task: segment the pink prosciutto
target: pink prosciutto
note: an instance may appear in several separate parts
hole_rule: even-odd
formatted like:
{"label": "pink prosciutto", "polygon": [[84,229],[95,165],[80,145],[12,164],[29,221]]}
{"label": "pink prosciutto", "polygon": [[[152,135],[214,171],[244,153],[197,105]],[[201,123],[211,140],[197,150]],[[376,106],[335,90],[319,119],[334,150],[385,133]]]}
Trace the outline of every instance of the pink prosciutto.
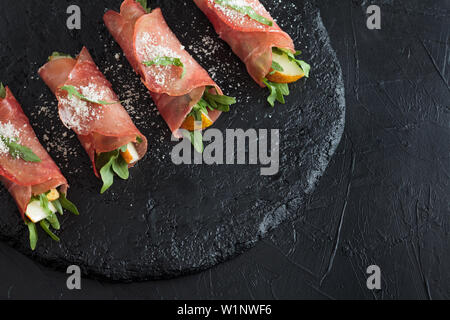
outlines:
{"label": "pink prosciutto", "polygon": [[15,158],[6,152],[0,152],[0,180],[10,193],[16,202],[23,219],[28,205],[32,197],[39,195],[55,188],[60,188],[60,192],[67,193],[68,185],[66,180],[55,163],[45,149],[41,145],[20,105],[15,98],[8,87],[6,89],[6,95],[4,99],[0,98],[0,125],[12,127],[18,134],[18,138],[21,144],[31,149],[41,160],[41,162],[26,162],[19,158]]}
{"label": "pink prosciutto", "polygon": [[[153,10],[148,15],[141,5],[133,0],[126,0],[121,4],[120,13],[110,10],[104,16],[104,21],[109,31],[121,47],[134,70],[141,76],[142,82],[146,85],[162,116],[175,136],[180,137],[179,129],[194,106],[202,98],[207,86],[215,87],[218,94],[223,95],[221,90],[208,74],[192,57],[184,48],[168,26],[159,8]],[[182,77],[183,71],[181,67],[172,66],[145,66],[142,62],[151,61],[160,56],[179,58],[184,65],[185,73]],[[213,122],[220,116],[221,111],[210,111],[208,115]]]}
{"label": "pink prosciutto", "polygon": [[212,23],[217,33],[222,39],[228,43],[234,52],[246,65],[248,71],[251,76],[261,87],[265,87],[263,80],[271,70],[272,62],[272,48],[276,47],[289,50],[295,54],[295,48],[292,38],[279,27],[270,14],[258,0],[235,0],[234,3],[241,6],[250,6],[260,15],[272,21],[274,25],[270,26],[261,23],[237,11],[218,4],[213,0],[193,0],[196,4],[204,13]]}
{"label": "pink prosciutto", "polygon": [[[95,163],[96,154],[113,151],[129,143],[136,143],[136,148],[140,159],[144,156],[147,150],[147,139],[136,127],[127,112],[121,104],[110,83],[99,70],[86,48],[83,48],[77,59],[66,57],[56,57],[43,66],[39,71],[40,76],[56,96],[59,103],[59,115],[65,126],[74,131],[88,154],[93,164],[95,175],[99,176]],[[69,98],[67,91],[60,89],[64,86],[72,86],[85,96],[97,96],[95,101],[118,102],[112,104],[102,105],[83,101],[75,97]],[[143,140],[137,144],[137,137]]]}

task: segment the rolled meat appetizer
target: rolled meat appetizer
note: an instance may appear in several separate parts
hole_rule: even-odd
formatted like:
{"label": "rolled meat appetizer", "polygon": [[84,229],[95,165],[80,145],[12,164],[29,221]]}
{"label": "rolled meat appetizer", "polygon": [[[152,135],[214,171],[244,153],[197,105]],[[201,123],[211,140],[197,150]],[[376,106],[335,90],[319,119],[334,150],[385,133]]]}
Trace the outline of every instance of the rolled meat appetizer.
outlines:
{"label": "rolled meat appetizer", "polygon": [[182,137],[182,128],[190,132],[194,146],[198,146],[198,140],[193,132],[204,129],[210,126],[217,120],[221,113],[229,111],[230,105],[235,103],[236,99],[223,95],[222,91],[203,68],[193,59],[168,26],[159,8],[151,10],[146,7],[146,1],[126,0],[121,4],[120,13],[110,10],[104,16],[104,21],[109,31],[121,47],[130,63],[148,89],[160,113],[175,136]]}
{"label": "rolled meat appetizer", "polygon": [[278,26],[270,14],[258,0],[193,0],[196,4],[205,14],[211,22],[219,36],[228,43],[234,52],[244,62],[251,77],[262,87],[268,87],[270,91],[268,101],[273,108],[275,101],[285,104],[285,96],[289,95],[289,84],[309,75],[310,65],[296,57],[302,53],[296,50],[292,38]]}
{"label": "rolled meat appetizer", "polygon": [[147,153],[147,139],[136,127],[125,109],[121,104],[110,83],[98,69],[87,49],[84,47],[76,59],[68,55],[55,52],[48,61],[39,71],[40,76],[56,96],[59,103],[59,116],[66,127],[73,130],[77,135],[82,145],[88,154],[93,165],[95,175],[102,178],[103,182],[102,193],[109,189],[113,183],[115,174],[122,179],[129,179],[129,168],[133,166]]}
{"label": "rolled meat appetizer", "polygon": [[20,105],[14,97],[9,88],[0,83],[0,180],[15,200],[23,220],[27,224],[30,235],[30,247],[35,250],[38,237],[36,224],[40,225],[45,232],[58,242],[59,238],[50,229],[60,230],[60,225],[56,213],[63,214],[65,209],[77,215],[79,214],[75,205],[67,199],[68,184],[65,178],[47,152],[41,145]]}

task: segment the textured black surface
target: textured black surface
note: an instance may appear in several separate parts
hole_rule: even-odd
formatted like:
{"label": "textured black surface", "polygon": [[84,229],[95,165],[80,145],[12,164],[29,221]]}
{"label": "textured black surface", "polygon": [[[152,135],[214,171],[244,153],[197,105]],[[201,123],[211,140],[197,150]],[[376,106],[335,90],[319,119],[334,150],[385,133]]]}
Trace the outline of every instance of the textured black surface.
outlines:
{"label": "textured black surface", "polygon": [[[65,144],[66,148],[55,148],[50,151],[62,168],[71,185],[70,194],[82,213],[81,217],[65,216],[62,220],[61,243],[55,243],[42,235],[33,258],[47,265],[64,269],[70,264],[80,265],[87,276],[119,280],[130,280],[169,277],[205,269],[240,253],[253,245],[275,227],[304,214],[305,196],[313,190],[318,179],[323,173],[340,140],[344,127],[344,91],[341,71],[317,9],[309,1],[284,1],[275,5],[270,1],[264,1],[304,53],[304,58],[314,66],[311,79],[292,84],[288,104],[271,109],[264,100],[268,93],[254,84],[230,49],[217,39],[207,20],[191,1],[153,1],[152,6],[160,5],[169,24],[187,47],[199,56],[201,63],[215,74],[218,82],[229,95],[236,96],[240,102],[214,126],[224,131],[228,128],[280,129],[280,173],[270,177],[260,176],[260,166],[233,165],[223,166],[173,165],[170,159],[171,143],[168,129],[156,113],[148,95],[122,55],[117,59],[113,56],[121,50],[112,41],[101,20],[105,8],[118,9],[120,1],[96,1],[90,4],[80,3],[83,13],[82,30],[69,32],[65,27],[65,9],[71,1],[44,1],[45,5],[38,7],[28,1],[1,1],[0,10],[7,18],[1,20],[0,68],[4,82],[10,86],[33,122],[40,137],[47,136]],[[65,130],[55,115],[56,110],[51,93],[36,76],[37,68],[53,50],[72,53],[79,52],[82,45],[86,46],[114,86],[121,99],[132,96],[132,114],[145,135],[149,138],[150,148],[148,156],[131,173],[132,177],[128,182],[117,181],[109,193],[103,196],[98,193],[101,183],[94,178],[86,156],[70,133],[65,139],[59,138]],[[0,235],[25,254],[30,255],[25,227],[21,224],[14,204],[5,189],[0,190]],[[203,55],[201,40],[207,33],[219,46],[213,55]],[[282,14],[288,9],[290,16]],[[69,156],[63,156],[69,149]]]}
{"label": "textured black surface", "polygon": [[[346,127],[343,139],[326,172],[308,203],[306,212],[297,220],[284,224],[246,253],[201,273],[171,280],[128,284],[112,284],[84,279],[82,291],[67,291],[65,274],[46,268],[21,254],[0,241],[0,298],[109,298],[196,299],[232,298],[237,299],[350,299],[450,299],[450,225],[449,202],[450,168],[448,145],[450,134],[449,124],[450,78],[449,55],[450,3],[446,0],[377,0],[371,1],[319,0],[321,14],[342,67],[346,89]],[[371,264],[380,265],[382,273],[382,291],[371,292],[366,287],[366,267]],[[379,32],[365,28],[367,6],[373,3],[381,6],[382,28]]]}

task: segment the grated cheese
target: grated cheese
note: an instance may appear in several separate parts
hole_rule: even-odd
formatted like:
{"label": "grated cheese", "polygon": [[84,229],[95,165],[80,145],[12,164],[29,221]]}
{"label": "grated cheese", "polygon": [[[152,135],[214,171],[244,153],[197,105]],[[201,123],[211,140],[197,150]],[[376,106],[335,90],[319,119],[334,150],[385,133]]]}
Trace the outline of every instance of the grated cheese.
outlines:
{"label": "grated cheese", "polygon": [[99,89],[97,85],[93,83],[89,83],[89,85],[87,86],[80,86],[81,94],[84,96],[88,99],[94,101],[99,101],[107,99],[105,98],[111,93],[103,89]]}
{"label": "grated cheese", "polygon": [[[5,138],[14,139],[16,139],[19,144],[20,142],[19,138],[20,132],[14,126],[11,122],[5,123],[1,123],[0,121],[0,135]],[[9,149],[2,140],[1,138],[0,141],[0,155],[8,154],[9,153]]]}
{"label": "grated cheese", "polygon": [[63,107],[60,109],[61,119],[66,127],[80,133],[84,131],[88,130],[87,124],[92,120],[98,119],[100,110],[99,108],[92,108],[89,103],[88,103],[73,96],[69,98],[61,99],[60,102]]}

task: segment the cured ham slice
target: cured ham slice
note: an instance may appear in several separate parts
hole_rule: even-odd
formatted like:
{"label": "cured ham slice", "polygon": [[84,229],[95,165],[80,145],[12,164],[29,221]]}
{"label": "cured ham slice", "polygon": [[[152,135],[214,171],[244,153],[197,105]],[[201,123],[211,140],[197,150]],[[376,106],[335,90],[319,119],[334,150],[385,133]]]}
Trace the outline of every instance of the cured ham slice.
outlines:
{"label": "cured ham slice", "polygon": [[[273,59],[271,49],[275,47],[288,50],[294,54],[295,50],[294,43],[290,36],[281,29],[264,7],[258,0],[234,0],[230,1],[202,0],[194,0],[197,6],[201,9],[211,22],[219,36],[230,45],[235,54],[245,63],[248,71],[251,76],[261,87],[265,87],[263,80],[270,73]],[[233,6],[242,8],[249,7],[258,15],[270,23],[263,23],[252,18],[247,14],[232,8]]]}
{"label": "cured ham slice", "polygon": [[[59,114],[64,125],[75,132],[92,161],[95,174],[100,176],[95,163],[96,155],[113,151],[131,143],[135,144],[139,159],[143,157],[147,150],[147,139],[136,127],[127,112],[121,104],[110,83],[98,69],[87,49],[84,47],[76,59],[65,56],[57,56],[53,58],[39,70],[39,74],[58,99],[59,105]],[[76,89],[76,93],[81,94],[83,98],[68,92],[67,87]],[[135,162],[130,163],[129,167],[133,166]]]}
{"label": "cured ham slice", "polygon": [[[14,97],[9,88],[7,86],[5,98],[0,98],[0,135],[2,139],[0,143],[0,180],[10,193],[16,202],[23,219],[25,219],[25,213],[32,196],[37,196],[57,187],[62,193],[67,193],[68,185],[66,180],[55,163],[45,149],[41,145],[20,105]],[[3,139],[16,139],[17,143],[30,149],[41,160],[38,162],[28,162],[18,157],[13,157],[4,143]]]}
{"label": "cured ham slice", "polygon": [[[194,107],[203,96],[206,89],[210,87],[215,88],[215,94],[222,95],[222,91],[206,72],[192,57],[184,48],[168,26],[159,7],[148,14],[141,5],[133,0],[126,0],[121,4],[120,13],[110,10],[104,16],[104,22],[112,35],[121,47],[133,68],[141,77],[143,82],[149,90],[162,116],[175,136],[180,137],[181,135],[178,131]],[[145,62],[150,62],[162,57],[176,58],[182,63],[183,67],[172,65],[146,65]],[[212,110],[207,114],[212,122],[216,121],[222,112],[216,110]]]}

